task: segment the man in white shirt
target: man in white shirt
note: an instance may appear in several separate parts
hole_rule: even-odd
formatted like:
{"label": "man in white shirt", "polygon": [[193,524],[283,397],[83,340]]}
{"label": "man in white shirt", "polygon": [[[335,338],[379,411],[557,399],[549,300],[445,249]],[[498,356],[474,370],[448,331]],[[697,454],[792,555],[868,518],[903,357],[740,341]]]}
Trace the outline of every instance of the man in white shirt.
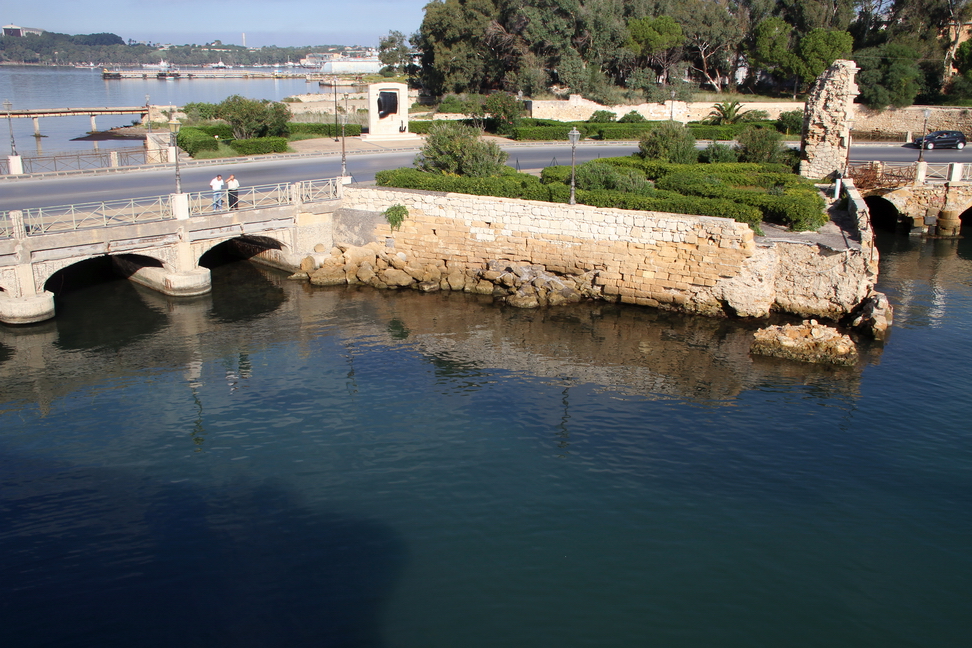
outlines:
{"label": "man in white shirt", "polygon": [[222,211],[223,207],[223,192],[224,182],[221,175],[218,174],[210,183],[213,192],[212,197],[212,203],[213,211]]}
{"label": "man in white shirt", "polygon": [[234,210],[238,209],[238,192],[240,184],[232,173],[227,180],[226,185],[228,197],[228,206],[230,210]]}

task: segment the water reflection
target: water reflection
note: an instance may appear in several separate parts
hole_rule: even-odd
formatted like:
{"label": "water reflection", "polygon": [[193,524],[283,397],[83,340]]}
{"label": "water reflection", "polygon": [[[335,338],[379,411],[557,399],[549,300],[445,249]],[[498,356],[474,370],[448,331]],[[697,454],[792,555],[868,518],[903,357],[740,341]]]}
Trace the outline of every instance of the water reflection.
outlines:
{"label": "water reflection", "polygon": [[225,323],[238,323],[250,321],[265,316],[280,307],[287,299],[285,291],[281,286],[283,274],[265,270],[248,262],[238,262],[218,266],[211,269],[214,288],[212,295],[212,315],[218,320]]}
{"label": "water reflection", "polygon": [[403,542],[391,529],[380,523],[308,508],[294,491],[280,482],[239,479],[221,486],[160,483],[113,470],[78,467],[0,453],[0,473],[5,477],[0,496],[0,525],[4,538],[4,551],[0,553],[0,581],[6,594],[0,613],[5,644],[22,648],[50,645],[252,647],[342,646],[380,647],[379,616],[406,557]]}

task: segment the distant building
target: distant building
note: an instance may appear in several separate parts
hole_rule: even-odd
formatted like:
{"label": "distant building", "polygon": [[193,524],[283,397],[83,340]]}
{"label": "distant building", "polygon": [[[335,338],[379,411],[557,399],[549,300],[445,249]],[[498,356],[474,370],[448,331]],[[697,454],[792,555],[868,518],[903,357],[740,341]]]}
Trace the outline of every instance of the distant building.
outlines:
{"label": "distant building", "polygon": [[376,58],[356,58],[352,59],[346,58],[342,58],[344,59],[328,61],[322,64],[321,72],[327,74],[370,74],[379,72],[385,66]]}
{"label": "distant building", "polygon": [[2,27],[3,36],[20,37],[26,36],[27,34],[42,35],[46,30],[41,29],[22,27],[10,24]]}

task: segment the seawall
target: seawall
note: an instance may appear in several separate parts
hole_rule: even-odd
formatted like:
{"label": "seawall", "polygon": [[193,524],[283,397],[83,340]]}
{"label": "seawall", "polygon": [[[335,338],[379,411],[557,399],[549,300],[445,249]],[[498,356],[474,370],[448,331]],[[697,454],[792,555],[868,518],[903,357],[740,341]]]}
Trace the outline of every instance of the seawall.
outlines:
{"label": "seawall", "polygon": [[[877,276],[877,259],[864,202],[852,197],[848,203],[857,211],[846,219],[848,230],[825,244],[810,236],[786,233],[776,237],[757,237],[747,225],[723,218],[624,210],[414,190],[345,187],[343,209],[376,215],[395,204],[403,204],[410,213],[399,231],[394,231],[381,219],[372,220],[370,235],[334,236],[334,244],[360,245],[373,241],[383,242],[388,250],[404,254],[412,266],[436,266],[445,274],[459,270],[467,274],[486,270],[490,261],[503,260],[515,265],[536,266],[557,275],[587,275],[602,299],[713,316],[728,314],[762,318],[776,311],[838,320],[851,311],[871,293]],[[340,218],[336,215],[335,233],[342,229]]]}

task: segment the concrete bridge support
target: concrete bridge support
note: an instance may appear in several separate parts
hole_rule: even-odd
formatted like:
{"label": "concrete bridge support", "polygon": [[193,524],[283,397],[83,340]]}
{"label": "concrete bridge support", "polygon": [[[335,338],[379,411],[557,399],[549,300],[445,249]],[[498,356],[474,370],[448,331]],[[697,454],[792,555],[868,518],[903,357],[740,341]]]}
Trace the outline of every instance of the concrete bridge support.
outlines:
{"label": "concrete bridge support", "polygon": [[37,139],[42,136],[40,131],[39,124],[39,117],[34,116],[36,117],[32,117],[33,126],[34,130],[34,135]]}
{"label": "concrete bridge support", "polygon": [[[38,288],[33,271],[33,267],[29,260],[29,254],[21,249],[18,253],[19,262],[6,272],[6,276],[12,275],[13,281],[7,283],[11,290],[0,291],[0,322],[8,324],[31,324],[49,319],[54,316],[54,294]],[[26,235],[22,212],[13,210],[10,214],[15,237],[22,240]]]}

